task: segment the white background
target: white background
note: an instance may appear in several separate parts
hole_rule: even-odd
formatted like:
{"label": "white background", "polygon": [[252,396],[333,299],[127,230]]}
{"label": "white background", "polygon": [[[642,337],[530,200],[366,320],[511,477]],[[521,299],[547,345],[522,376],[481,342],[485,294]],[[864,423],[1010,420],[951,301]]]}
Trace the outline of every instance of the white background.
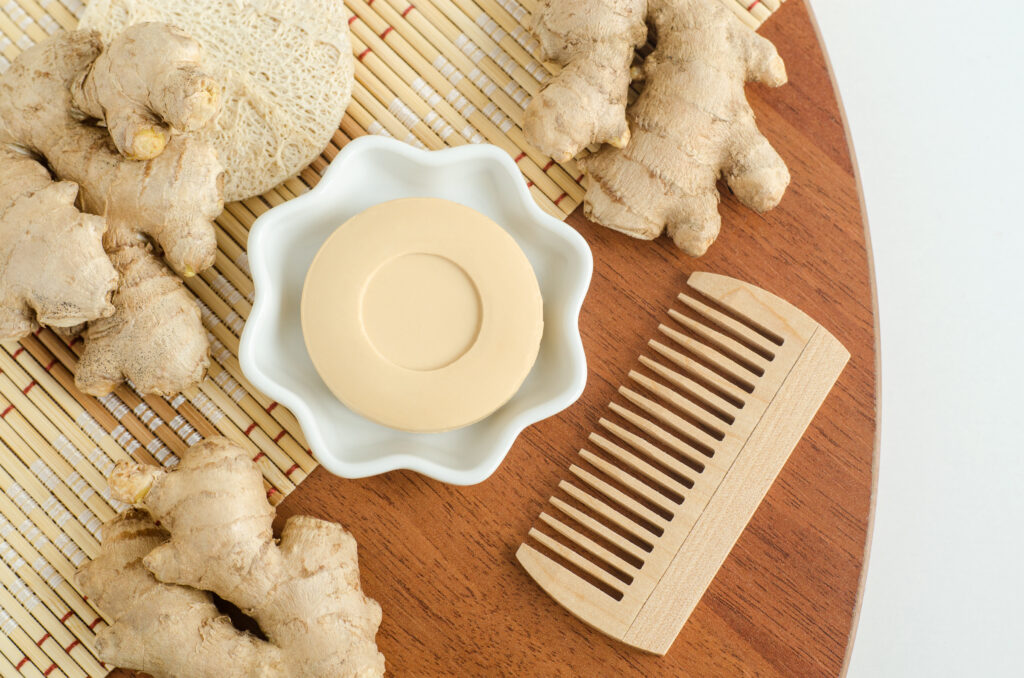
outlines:
{"label": "white background", "polygon": [[1024,676],[1019,649],[1024,642],[1024,397],[1024,209],[1024,4],[1007,1],[812,0],[846,111],[862,180],[874,256],[881,329],[881,448],[875,522],[864,601],[849,671],[851,678]]}

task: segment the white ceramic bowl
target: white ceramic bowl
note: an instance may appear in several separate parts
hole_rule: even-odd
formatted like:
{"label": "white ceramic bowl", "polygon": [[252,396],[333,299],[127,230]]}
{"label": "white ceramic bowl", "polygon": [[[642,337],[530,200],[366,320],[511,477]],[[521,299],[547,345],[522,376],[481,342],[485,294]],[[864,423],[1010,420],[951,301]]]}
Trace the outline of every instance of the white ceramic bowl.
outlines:
{"label": "white ceramic bowl", "polygon": [[[487,478],[501,463],[518,434],[527,426],[561,411],[581,396],[586,380],[586,364],[578,327],[578,315],[591,278],[592,260],[589,248],[577,231],[542,211],[531,198],[521,174],[507,154],[494,146],[474,144],[430,153],[382,136],[364,136],[344,146],[317,186],[308,193],[268,211],[255,222],[248,239],[248,254],[255,287],[255,301],[241,338],[240,355],[241,368],[253,385],[294,412],[317,460],[332,473],[351,479],[407,468],[450,484],[474,484]],[[300,300],[305,277],[315,254],[330,234],[348,218],[377,203],[405,197],[440,197],[478,210],[508,230],[534,267],[544,300],[544,332],[536,364],[519,390],[508,403],[480,422],[458,430],[428,434],[407,433],[376,424],[349,410],[331,394],[311,363],[301,331]]]}

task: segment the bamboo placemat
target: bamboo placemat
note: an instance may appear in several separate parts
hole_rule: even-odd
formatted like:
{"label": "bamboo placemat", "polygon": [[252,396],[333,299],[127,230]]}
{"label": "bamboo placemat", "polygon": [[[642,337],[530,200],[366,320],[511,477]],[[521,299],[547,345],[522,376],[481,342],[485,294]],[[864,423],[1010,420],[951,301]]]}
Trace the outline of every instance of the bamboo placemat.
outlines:
{"label": "bamboo placemat", "polygon": [[[85,396],[74,389],[72,371],[82,346],[46,330],[0,349],[0,673],[4,676],[103,676],[107,672],[93,653],[93,638],[107,622],[73,584],[74,569],[98,551],[98,527],[124,507],[110,497],[104,480],[116,461],[129,458],[170,467],[187,447],[208,435],[225,435],[250,449],[265,478],[268,496],[276,504],[317,466],[293,415],[255,390],[243,376],[237,358],[239,337],[254,295],[245,252],[248,230],[258,215],[314,186],[329,161],[352,137],[381,133],[427,149],[484,141],[502,147],[517,162],[538,205],[562,219],[583,200],[582,175],[574,162],[557,164],[527,145],[521,127],[524,108],[552,71],[532,57],[536,44],[522,24],[537,0],[345,0],[357,63],[353,101],[331,143],[311,166],[261,197],[227,205],[217,224],[218,252],[214,268],[186,282],[199,300],[213,349],[208,379],[174,399],[140,395],[128,385],[101,399]],[[0,0],[0,73],[20,52],[58,30],[74,28],[85,5],[79,0]],[[781,0],[721,0],[755,29],[778,7]]]}

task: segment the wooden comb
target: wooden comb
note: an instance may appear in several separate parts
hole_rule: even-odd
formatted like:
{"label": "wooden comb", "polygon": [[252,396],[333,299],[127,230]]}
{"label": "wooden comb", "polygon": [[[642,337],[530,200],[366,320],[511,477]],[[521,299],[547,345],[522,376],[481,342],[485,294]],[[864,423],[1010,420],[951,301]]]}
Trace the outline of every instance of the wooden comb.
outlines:
{"label": "wooden comb", "polygon": [[515,555],[542,589],[578,618],[606,634],[645,651],[665,655],[849,359],[849,352],[826,330],[790,304],[754,286],[720,275],[694,272],[687,285],[705,299],[686,293],[678,295],[687,312],[668,310],[676,327],[659,326],[663,339],[648,342],[659,360],[641,356],[639,361],[653,377],[631,370],[631,386],[618,389],[628,406],[612,402],[609,407],[623,424],[601,418],[601,432],[589,435],[594,451],[580,450],[583,466],[571,466],[572,480],[559,483],[560,496],[549,499],[554,511],[540,514],[543,530],[533,528]]}

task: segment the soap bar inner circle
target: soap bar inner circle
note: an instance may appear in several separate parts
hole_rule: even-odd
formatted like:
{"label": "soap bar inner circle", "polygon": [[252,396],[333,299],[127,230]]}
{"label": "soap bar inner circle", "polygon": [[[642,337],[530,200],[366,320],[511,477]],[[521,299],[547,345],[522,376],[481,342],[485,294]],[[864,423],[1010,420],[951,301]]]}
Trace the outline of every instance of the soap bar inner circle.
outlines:
{"label": "soap bar inner circle", "polygon": [[361,299],[360,309],[363,327],[369,341],[381,356],[397,366],[411,370],[428,371],[440,369],[456,361],[472,347],[478,338],[482,316],[482,306],[479,293],[473,281],[459,265],[444,256],[415,252],[397,256],[383,263],[368,280]]}

